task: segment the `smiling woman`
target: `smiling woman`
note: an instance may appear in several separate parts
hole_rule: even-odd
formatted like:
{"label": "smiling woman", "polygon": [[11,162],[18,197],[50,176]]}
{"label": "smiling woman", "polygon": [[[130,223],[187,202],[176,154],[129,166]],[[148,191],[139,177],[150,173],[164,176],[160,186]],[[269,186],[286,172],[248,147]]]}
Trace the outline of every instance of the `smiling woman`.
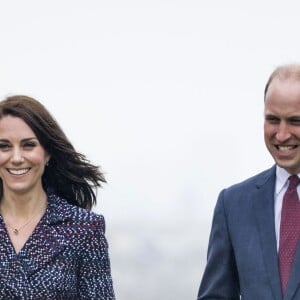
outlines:
{"label": "smiling woman", "polygon": [[115,299],[113,290],[108,252],[108,245],[104,235],[105,225],[103,217],[90,211],[91,207],[97,202],[94,188],[100,187],[105,180],[98,167],[91,164],[84,156],[76,151],[57,123],[41,103],[27,96],[12,96],[0,102],[0,256],[0,299]]}
{"label": "smiling woman", "polygon": [[33,199],[35,195],[44,195],[41,178],[44,172],[44,169],[49,160],[49,155],[44,149],[29,126],[20,118],[7,115],[0,120],[0,176],[2,180],[3,193],[3,201],[5,206],[5,199],[14,198],[12,195],[16,193],[24,195],[29,194]]}

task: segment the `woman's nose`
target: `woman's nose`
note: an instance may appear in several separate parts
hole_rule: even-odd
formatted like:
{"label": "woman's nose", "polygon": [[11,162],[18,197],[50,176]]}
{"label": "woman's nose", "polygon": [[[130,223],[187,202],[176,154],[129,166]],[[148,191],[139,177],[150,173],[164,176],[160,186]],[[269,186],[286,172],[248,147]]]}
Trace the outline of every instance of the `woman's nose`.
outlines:
{"label": "woman's nose", "polygon": [[24,162],[24,158],[21,151],[18,149],[14,149],[12,153],[11,161],[16,164],[20,164],[20,163]]}

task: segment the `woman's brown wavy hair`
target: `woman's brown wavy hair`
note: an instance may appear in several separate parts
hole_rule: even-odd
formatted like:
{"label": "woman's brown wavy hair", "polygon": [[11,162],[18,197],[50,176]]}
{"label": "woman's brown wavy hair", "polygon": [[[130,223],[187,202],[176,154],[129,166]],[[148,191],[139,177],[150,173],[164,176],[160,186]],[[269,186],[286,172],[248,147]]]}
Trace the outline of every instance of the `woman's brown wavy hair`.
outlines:
{"label": "woman's brown wavy hair", "polygon": [[[7,98],[0,102],[0,119],[8,115],[20,118],[30,127],[47,153],[51,156],[42,176],[42,181],[44,189],[49,193],[53,193],[64,198],[70,203],[86,209],[91,209],[96,203],[96,188],[101,186],[106,181],[98,166],[91,164],[83,154],[77,152],[56,121],[45,107],[38,101],[30,97],[22,95],[15,95]],[[2,180],[0,178],[0,200],[3,194]]]}

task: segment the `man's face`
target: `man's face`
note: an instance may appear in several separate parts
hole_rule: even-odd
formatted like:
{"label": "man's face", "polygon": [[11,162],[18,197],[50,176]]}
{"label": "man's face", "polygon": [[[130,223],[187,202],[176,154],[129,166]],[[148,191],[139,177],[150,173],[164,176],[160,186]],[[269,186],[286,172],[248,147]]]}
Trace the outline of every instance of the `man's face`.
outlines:
{"label": "man's face", "polygon": [[264,135],[265,143],[270,153],[278,165],[286,170],[291,174],[296,174],[300,173],[300,80],[292,79],[287,79],[283,80],[279,79],[274,79],[268,89],[265,100],[265,107],[264,114],[265,118],[264,125]]}

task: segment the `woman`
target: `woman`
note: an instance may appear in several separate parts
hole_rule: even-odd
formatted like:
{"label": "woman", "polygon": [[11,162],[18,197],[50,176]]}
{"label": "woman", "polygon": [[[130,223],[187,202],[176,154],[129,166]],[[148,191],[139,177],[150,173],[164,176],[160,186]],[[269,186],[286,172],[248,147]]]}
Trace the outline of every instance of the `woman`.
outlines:
{"label": "woman", "polygon": [[0,267],[0,299],[115,299],[113,290],[108,253],[108,246],[104,234],[105,226],[103,217],[89,211],[96,202],[95,188],[100,187],[105,180],[103,174],[82,155],[75,150],[57,123],[41,103],[26,96],[11,96],[0,102]]}

